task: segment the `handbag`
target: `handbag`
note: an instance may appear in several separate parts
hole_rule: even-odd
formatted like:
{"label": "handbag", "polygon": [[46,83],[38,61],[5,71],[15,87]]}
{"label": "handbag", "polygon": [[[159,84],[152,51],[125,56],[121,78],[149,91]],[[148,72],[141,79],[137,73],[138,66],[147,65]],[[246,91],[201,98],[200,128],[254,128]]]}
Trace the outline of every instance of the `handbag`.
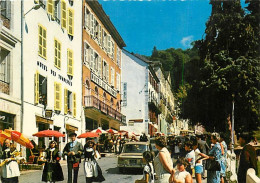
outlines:
{"label": "handbag", "polygon": [[220,171],[220,165],[219,161],[217,161],[214,159],[207,159],[206,162],[205,169],[209,171]]}

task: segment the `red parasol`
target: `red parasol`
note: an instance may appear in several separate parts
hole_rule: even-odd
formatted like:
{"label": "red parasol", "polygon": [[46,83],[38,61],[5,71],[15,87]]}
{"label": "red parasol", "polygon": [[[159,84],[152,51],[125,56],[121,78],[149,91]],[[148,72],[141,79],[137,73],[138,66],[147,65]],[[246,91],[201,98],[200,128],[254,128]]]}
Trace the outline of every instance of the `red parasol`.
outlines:
{"label": "red parasol", "polygon": [[127,135],[128,133],[128,132],[124,130],[120,130],[117,132],[121,135]]}
{"label": "red parasol", "polygon": [[104,130],[102,130],[102,128],[97,128],[97,129],[90,131],[93,133],[102,134],[109,133],[107,132]]}
{"label": "red parasol", "polygon": [[92,132],[88,132],[84,133],[78,136],[77,138],[88,138],[99,137],[99,134]]}
{"label": "red parasol", "polygon": [[117,130],[109,129],[105,131],[112,134],[118,133],[118,131]]}
{"label": "red parasol", "polygon": [[20,144],[20,145],[25,146],[25,147],[30,149],[34,148],[34,147],[30,140],[27,138],[21,133],[17,131],[8,129],[5,129],[5,131],[3,131],[10,135],[12,140]]}
{"label": "red parasol", "polygon": [[65,137],[65,135],[57,131],[53,130],[44,130],[39,132],[38,132],[34,134],[33,135],[33,136],[40,137],[58,137],[56,138],[61,137]]}

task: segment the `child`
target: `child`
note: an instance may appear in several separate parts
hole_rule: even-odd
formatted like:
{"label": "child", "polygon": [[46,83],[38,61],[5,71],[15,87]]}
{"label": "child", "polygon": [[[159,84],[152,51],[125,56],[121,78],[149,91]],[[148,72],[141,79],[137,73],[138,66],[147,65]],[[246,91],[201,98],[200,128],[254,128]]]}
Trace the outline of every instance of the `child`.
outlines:
{"label": "child", "polygon": [[189,164],[187,167],[187,171],[192,175],[192,171],[194,171],[191,169],[194,169],[195,163],[195,153],[193,149],[193,142],[191,141],[187,141],[185,144],[185,150],[187,154],[186,154],[185,158],[188,160]]}
{"label": "child", "polygon": [[135,183],[154,183],[154,169],[152,161],[153,162],[154,155],[149,151],[145,151],[143,154],[143,159],[146,163],[146,164],[143,171],[143,178],[140,180],[136,180]]}
{"label": "child", "polygon": [[194,182],[192,180],[191,174],[184,169],[189,165],[189,164],[188,160],[182,157],[178,159],[176,163],[177,163],[177,171],[173,170],[171,174],[171,176],[169,180],[169,183],[190,183]]}

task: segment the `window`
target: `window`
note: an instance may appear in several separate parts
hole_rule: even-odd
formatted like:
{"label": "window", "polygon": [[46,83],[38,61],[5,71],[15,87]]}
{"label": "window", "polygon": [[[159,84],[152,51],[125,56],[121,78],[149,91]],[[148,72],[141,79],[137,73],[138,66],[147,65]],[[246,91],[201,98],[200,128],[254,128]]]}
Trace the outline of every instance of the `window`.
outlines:
{"label": "window", "polygon": [[115,75],[115,71],[113,67],[111,67],[111,73],[110,82],[113,87],[114,85]]}
{"label": "window", "polygon": [[55,44],[54,42],[55,48],[55,59],[54,63],[55,67],[56,67],[60,69],[61,67],[61,43],[56,39],[54,40]]}
{"label": "window", "polygon": [[93,69],[94,69],[94,51],[91,47],[89,51],[90,57],[90,68]]}
{"label": "window", "polygon": [[67,17],[66,2],[63,0],[61,2],[61,27],[65,29],[66,29],[67,25]]}
{"label": "window", "polygon": [[107,42],[107,34],[103,28],[102,30],[102,47],[106,52],[107,48],[106,50]]}
{"label": "window", "polygon": [[68,8],[68,34],[72,36],[74,35],[74,10],[70,8]]}
{"label": "window", "polygon": [[38,39],[39,43],[38,42],[39,46],[38,44],[39,48],[39,53],[38,51],[39,56],[40,56],[46,59],[46,36],[47,38],[46,32],[46,28],[40,25],[39,24],[38,31],[38,35],[39,41]]}
{"label": "window", "polygon": [[109,72],[109,66],[107,62],[105,61],[103,61],[103,80],[108,82]]}
{"label": "window", "polygon": [[9,94],[10,89],[9,84],[10,86],[10,53],[9,51],[4,49],[0,47],[1,51],[0,64],[0,92],[2,92],[6,94]]}
{"label": "window", "polygon": [[73,50],[68,49],[67,52],[67,60],[68,58],[67,67],[67,74],[71,76],[73,76],[73,72],[74,70],[73,66],[74,62],[73,54]]}
{"label": "window", "polygon": [[55,20],[59,23],[60,23],[61,15],[61,5],[60,0],[55,0],[54,3],[55,10],[54,13]]}
{"label": "window", "polygon": [[91,36],[94,36],[94,16],[91,12],[90,17],[90,32]]}
{"label": "window", "polygon": [[107,44],[106,45],[107,51],[110,55],[111,51],[111,37],[109,34],[107,37]]}
{"label": "window", "polygon": [[121,64],[121,51],[118,47],[117,49],[117,64],[120,68]]}
{"label": "window", "polygon": [[48,14],[52,16],[53,18],[54,16],[54,8],[55,4],[54,6],[54,0],[48,0],[47,3],[47,10]]}
{"label": "window", "polygon": [[59,111],[61,111],[61,84],[57,82],[54,82],[54,110]]}
{"label": "window", "polygon": [[64,114],[70,114],[71,116],[73,108],[72,92],[65,88],[64,91]]}
{"label": "window", "polygon": [[6,19],[10,20],[11,18],[11,1],[9,0],[2,0],[0,3],[1,7],[0,5],[1,9],[1,15],[5,17]]}
{"label": "window", "polygon": [[90,61],[90,49],[91,49],[87,42],[84,42],[84,61],[83,61],[85,65],[88,65],[89,67]]}
{"label": "window", "polygon": [[98,71],[98,62],[99,58],[98,60],[99,55],[95,52],[94,53],[94,70],[97,71]]}
{"label": "window", "polygon": [[118,73],[116,73],[116,87],[119,92],[120,90],[120,74]]}
{"label": "window", "polygon": [[111,56],[111,57],[114,61],[114,43],[111,39],[111,54],[110,52]]}
{"label": "window", "polygon": [[35,76],[35,104],[41,104],[45,106],[47,105],[47,77],[45,77],[39,74],[38,71],[36,71]]}

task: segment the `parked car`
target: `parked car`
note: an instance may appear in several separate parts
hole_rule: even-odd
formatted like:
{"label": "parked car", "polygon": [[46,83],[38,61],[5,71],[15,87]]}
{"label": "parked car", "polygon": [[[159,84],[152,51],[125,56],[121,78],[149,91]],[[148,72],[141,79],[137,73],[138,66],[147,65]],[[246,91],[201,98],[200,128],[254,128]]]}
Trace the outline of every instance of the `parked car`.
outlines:
{"label": "parked car", "polygon": [[138,168],[142,169],[145,165],[145,162],[142,161],[142,156],[143,152],[152,150],[150,145],[149,142],[126,142],[128,143],[124,144],[121,154],[118,156],[117,167],[118,167],[120,172],[123,172],[125,169],[130,168]]}

